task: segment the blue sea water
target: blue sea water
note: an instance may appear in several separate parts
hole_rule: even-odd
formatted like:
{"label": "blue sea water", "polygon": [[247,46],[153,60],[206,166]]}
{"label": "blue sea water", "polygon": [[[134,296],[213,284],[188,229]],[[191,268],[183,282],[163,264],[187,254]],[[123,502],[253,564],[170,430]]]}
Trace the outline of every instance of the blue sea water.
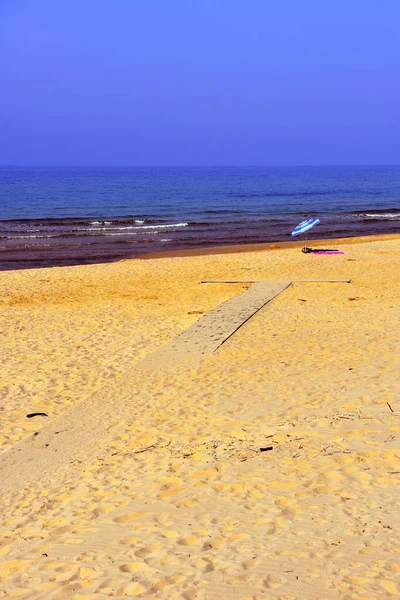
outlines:
{"label": "blue sea water", "polygon": [[290,240],[292,230],[304,217],[317,216],[322,221],[309,236],[321,238],[400,232],[400,166],[365,167],[278,167],[146,168],[141,167],[113,168],[44,168],[0,167],[0,269],[32,267],[110,261],[156,251],[196,248],[211,246]]}

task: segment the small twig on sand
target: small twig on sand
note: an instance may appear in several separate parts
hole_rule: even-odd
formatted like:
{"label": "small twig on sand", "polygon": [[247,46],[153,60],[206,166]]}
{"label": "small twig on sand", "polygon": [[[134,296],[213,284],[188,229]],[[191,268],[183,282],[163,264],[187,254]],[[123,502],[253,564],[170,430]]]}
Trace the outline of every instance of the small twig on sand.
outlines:
{"label": "small twig on sand", "polygon": [[[143,453],[149,450],[157,447],[157,445],[155,444],[153,444],[149,446],[139,450],[133,452],[132,454]],[[168,447],[171,443],[171,439],[168,443],[160,447],[163,448]]]}
{"label": "small twig on sand", "polygon": [[320,454],[325,451],[332,446],[330,445],[327,446],[323,448],[315,455],[314,454],[314,458],[318,456]]}
{"label": "small twig on sand", "polygon": [[[292,458],[296,458],[301,454],[300,450],[303,449],[303,445],[300,445],[298,449],[299,449],[299,452],[298,452],[292,456]],[[303,439],[302,437],[301,439]]]}
{"label": "small twig on sand", "polygon": [[391,411],[392,412],[394,413],[394,411],[390,404],[387,402],[386,403]]}
{"label": "small twig on sand", "polygon": [[133,454],[142,453],[143,453],[153,448],[155,448],[155,444],[151,445],[147,447],[133,452]]}
{"label": "small twig on sand", "polygon": [[395,438],[395,436],[394,435],[390,435],[384,440],[384,444],[385,443],[389,441],[393,441]]}

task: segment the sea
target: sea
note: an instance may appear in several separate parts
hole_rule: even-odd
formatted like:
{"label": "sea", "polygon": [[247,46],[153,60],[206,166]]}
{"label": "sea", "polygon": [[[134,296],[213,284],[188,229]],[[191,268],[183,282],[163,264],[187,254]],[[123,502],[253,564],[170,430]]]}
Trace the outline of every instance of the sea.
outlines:
{"label": "sea", "polygon": [[321,223],[308,233],[308,243],[314,239],[360,236],[400,232],[400,166],[366,166],[348,167],[331,166],[327,167],[166,167],[162,168],[146,167],[78,167],[0,167],[0,270],[20,269],[106,262],[142,256],[149,253],[241,244],[288,241],[292,240],[291,231],[305,218],[318,217]]}

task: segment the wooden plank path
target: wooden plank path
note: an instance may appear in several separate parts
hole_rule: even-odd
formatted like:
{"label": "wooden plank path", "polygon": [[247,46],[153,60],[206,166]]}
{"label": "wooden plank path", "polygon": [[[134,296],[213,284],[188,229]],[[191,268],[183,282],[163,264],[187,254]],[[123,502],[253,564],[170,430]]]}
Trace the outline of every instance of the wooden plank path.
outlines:
{"label": "wooden plank path", "polygon": [[151,353],[135,367],[124,375],[123,381],[103,387],[82,403],[76,406],[67,414],[57,419],[48,421],[48,424],[17,444],[9,450],[0,455],[0,494],[22,481],[27,484],[35,479],[50,477],[57,467],[72,463],[87,451],[96,452],[96,442],[116,435],[123,420],[132,416],[136,410],[140,410],[140,404],[146,401],[146,391],[152,380],[151,373],[157,374],[164,369],[181,369],[184,378],[186,369],[211,355],[241,328],[246,322],[291,285],[294,281],[257,281],[247,290],[214,308],[203,316],[185,331],[170,342]]}
{"label": "wooden plank path", "polygon": [[290,286],[292,281],[285,280],[283,281],[260,281],[255,283],[247,290],[217,306],[203,316],[185,331],[170,342],[152,353],[142,361],[141,366],[146,368],[174,364],[178,360],[180,364],[189,362],[198,361],[212,354],[255,314]]}

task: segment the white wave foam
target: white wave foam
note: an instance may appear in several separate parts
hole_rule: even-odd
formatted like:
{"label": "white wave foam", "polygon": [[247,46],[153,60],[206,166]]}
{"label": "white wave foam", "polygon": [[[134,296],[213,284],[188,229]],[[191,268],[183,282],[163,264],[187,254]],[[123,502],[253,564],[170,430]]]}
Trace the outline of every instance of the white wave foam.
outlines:
{"label": "white wave foam", "polygon": [[38,228],[31,227],[29,226],[25,227],[21,226],[22,227],[16,227],[15,230],[17,231],[22,229],[23,230],[25,229],[26,231],[33,232],[41,232],[46,229],[46,227]]}
{"label": "white wave foam", "polygon": [[378,214],[370,213],[364,213],[359,216],[372,220],[400,220],[400,213],[382,213]]}
{"label": "white wave foam", "polygon": [[[103,230],[99,230],[95,232],[88,230],[85,231],[89,231],[88,236],[96,237],[117,236],[133,236],[150,234],[153,235],[160,234],[160,231],[156,231],[146,232],[137,230],[139,228],[133,228],[137,231],[117,231],[118,227],[114,229],[110,228],[107,231]],[[83,230],[75,230],[74,232],[75,234]]]}
{"label": "white wave foam", "polygon": [[134,232],[122,232],[124,233],[118,232],[111,232],[109,233],[105,233],[102,235],[107,236],[112,236],[110,237],[117,236],[135,236],[138,234]]}
{"label": "white wave foam", "polygon": [[18,236],[5,236],[7,240],[8,239],[37,239],[35,238],[42,239],[58,237],[57,235],[22,235]]}
{"label": "white wave foam", "polygon": [[188,226],[188,222],[184,222],[182,223],[170,224],[150,225],[145,225],[141,227],[137,228],[140,229],[156,229],[169,228],[184,227]]}
{"label": "white wave foam", "polygon": [[[135,230],[135,231],[151,229],[163,229],[168,228],[168,229],[180,227],[185,227],[189,225],[186,221],[182,223],[171,224],[147,225],[140,226],[132,225],[109,227],[100,227],[94,228],[92,227],[88,228],[82,227],[73,229],[74,232],[81,232],[85,231],[93,233],[94,232],[102,233],[108,231],[116,231]],[[135,221],[135,223],[140,223],[140,221]]]}
{"label": "white wave foam", "polygon": [[138,227],[134,226],[125,226],[121,227],[107,227],[89,228],[85,228],[73,229],[74,232],[80,232],[85,231],[93,233],[94,232],[102,233],[106,231],[125,230],[135,229],[135,230],[139,229]]}
{"label": "white wave foam", "polygon": [[[96,226],[110,225],[114,222],[111,221],[93,221],[88,223],[91,225],[98,225]],[[145,219],[138,219],[134,221],[137,224],[141,224],[145,223]]]}

